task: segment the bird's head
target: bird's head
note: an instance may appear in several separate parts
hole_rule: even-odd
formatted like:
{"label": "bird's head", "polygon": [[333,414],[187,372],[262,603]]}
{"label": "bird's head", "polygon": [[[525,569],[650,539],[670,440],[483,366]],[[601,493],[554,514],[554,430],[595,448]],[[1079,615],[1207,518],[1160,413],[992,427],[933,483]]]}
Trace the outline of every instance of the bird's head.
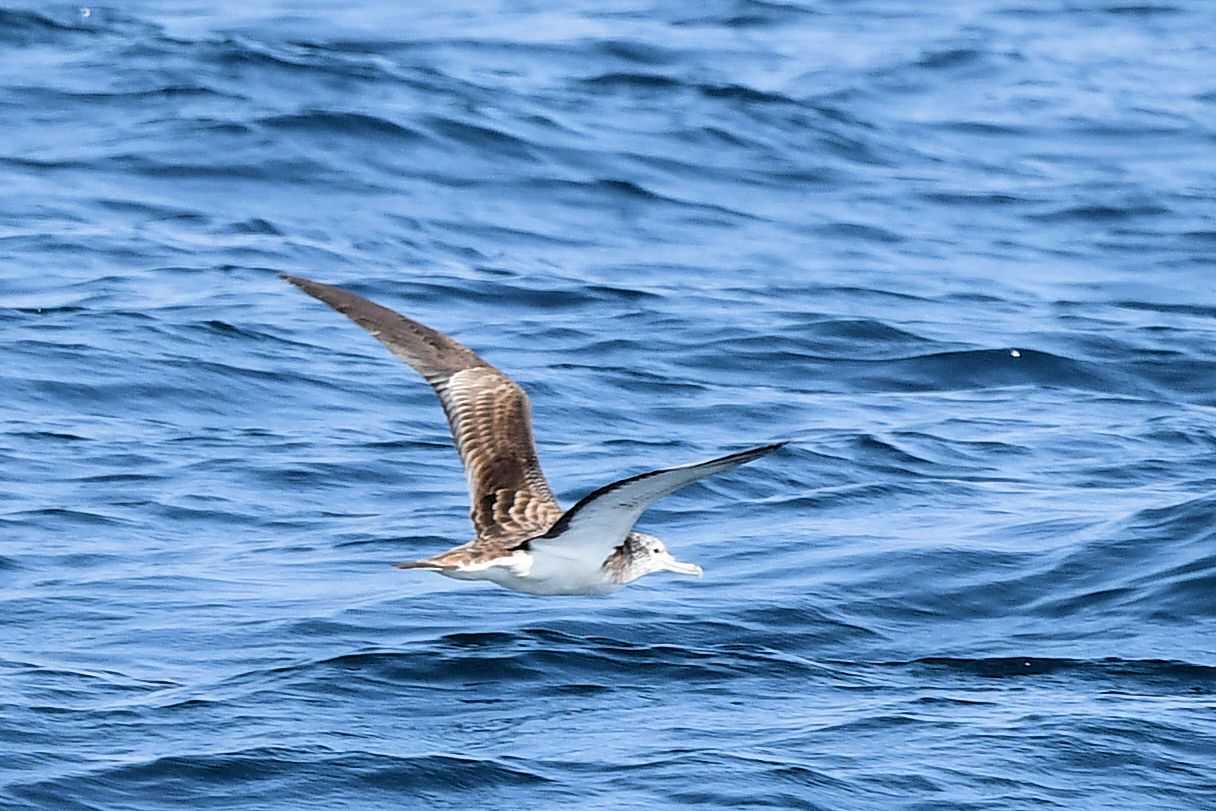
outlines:
{"label": "bird's head", "polygon": [[702,568],[698,565],[676,560],[658,538],[638,532],[632,532],[627,539],[628,550],[631,558],[631,573],[635,573],[634,579],[652,573],[662,571],[698,576],[702,576]]}

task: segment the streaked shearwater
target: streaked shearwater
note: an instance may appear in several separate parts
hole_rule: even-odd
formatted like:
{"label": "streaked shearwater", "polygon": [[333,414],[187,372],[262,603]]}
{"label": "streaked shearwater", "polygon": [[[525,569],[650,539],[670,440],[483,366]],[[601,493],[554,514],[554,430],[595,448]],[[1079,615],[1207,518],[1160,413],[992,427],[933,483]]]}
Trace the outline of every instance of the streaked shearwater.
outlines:
{"label": "streaked shearwater", "polygon": [[563,513],[542,472],[533,440],[528,396],[514,381],[452,338],[344,289],[285,274],[284,279],[353,320],[424,377],[438,395],[467,475],[475,539],[429,558],[396,564],[398,568],[431,570],[456,579],[486,580],[511,589],[537,595],[609,594],[649,573],[663,571],[701,576],[702,569],[695,564],[677,561],[658,538],[632,530],[636,522],[654,501],[700,479],[732,469],[779,449],[785,442],[769,444],[706,461],[647,472],[599,487]]}

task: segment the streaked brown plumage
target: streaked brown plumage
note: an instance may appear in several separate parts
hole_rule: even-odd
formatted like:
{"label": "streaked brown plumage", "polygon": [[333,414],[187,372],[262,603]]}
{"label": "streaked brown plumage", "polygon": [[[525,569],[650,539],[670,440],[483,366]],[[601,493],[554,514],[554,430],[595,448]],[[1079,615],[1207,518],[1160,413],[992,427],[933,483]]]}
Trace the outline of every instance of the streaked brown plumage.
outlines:
{"label": "streaked brown plumage", "polygon": [[515,382],[467,348],[443,334],[344,289],[294,276],[283,276],[287,281],[353,320],[424,377],[438,395],[467,475],[472,520],[480,545],[465,552],[498,555],[504,547],[544,533],[563,514],[539,465],[531,427],[530,404],[526,393]]}

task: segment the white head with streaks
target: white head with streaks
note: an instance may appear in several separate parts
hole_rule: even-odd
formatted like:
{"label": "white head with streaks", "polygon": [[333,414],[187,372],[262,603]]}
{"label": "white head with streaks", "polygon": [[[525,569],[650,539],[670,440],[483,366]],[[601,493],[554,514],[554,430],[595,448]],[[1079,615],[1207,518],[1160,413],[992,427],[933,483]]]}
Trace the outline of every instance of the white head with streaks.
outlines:
{"label": "white head with streaks", "polygon": [[620,562],[621,568],[618,574],[621,583],[627,583],[651,573],[664,571],[689,575],[702,576],[702,569],[698,565],[676,560],[667,549],[663,542],[656,537],[635,531],[630,533],[624,544],[626,554]]}

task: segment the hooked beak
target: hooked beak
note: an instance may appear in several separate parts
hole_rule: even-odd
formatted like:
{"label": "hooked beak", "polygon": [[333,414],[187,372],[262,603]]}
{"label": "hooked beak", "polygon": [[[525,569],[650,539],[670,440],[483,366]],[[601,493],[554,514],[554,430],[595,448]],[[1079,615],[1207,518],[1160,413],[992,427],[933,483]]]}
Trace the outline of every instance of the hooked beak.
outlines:
{"label": "hooked beak", "polygon": [[696,564],[678,561],[670,556],[663,567],[663,570],[679,574],[692,575],[700,577],[703,573],[702,568]]}

